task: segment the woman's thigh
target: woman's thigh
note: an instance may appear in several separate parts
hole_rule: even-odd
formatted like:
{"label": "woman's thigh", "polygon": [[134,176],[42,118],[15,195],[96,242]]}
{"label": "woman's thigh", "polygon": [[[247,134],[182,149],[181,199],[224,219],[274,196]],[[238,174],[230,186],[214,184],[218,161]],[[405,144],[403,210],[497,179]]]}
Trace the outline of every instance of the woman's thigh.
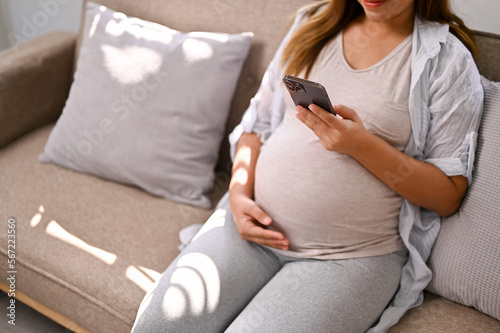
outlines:
{"label": "woman's thigh", "polygon": [[254,296],[281,267],[279,260],[272,252],[253,243],[242,240],[236,228],[227,203],[216,211],[192,241],[170,265],[142,301],[132,332],[187,332],[191,333],[202,332],[223,332]]}
{"label": "woman's thigh", "polygon": [[388,304],[398,288],[403,264],[406,260],[406,251],[402,251],[386,255],[367,258],[329,261],[309,260],[292,261],[286,264],[255,297],[225,332],[324,332],[333,333],[364,332],[373,325]]}

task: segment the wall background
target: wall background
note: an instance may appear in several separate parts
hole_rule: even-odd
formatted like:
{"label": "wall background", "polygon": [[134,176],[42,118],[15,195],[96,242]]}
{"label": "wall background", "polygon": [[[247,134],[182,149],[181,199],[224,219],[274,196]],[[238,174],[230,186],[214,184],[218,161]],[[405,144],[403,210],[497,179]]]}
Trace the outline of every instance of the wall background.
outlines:
{"label": "wall background", "polygon": [[[81,12],[83,0],[0,0],[0,50],[1,50],[55,30],[68,30],[77,32],[79,28],[81,17]],[[459,16],[463,18],[466,24],[472,29],[500,34],[500,0],[451,0],[454,9]]]}
{"label": "wall background", "polygon": [[0,0],[0,50],[10,47],[55,30],[67,30],[77,32],[79,28],[81,19],[81,11],[83,4],[83,0]]}
{"label": "wall background", "polygon": [[493,33],[500,34],[500,0],[451,0],[452,5],[457,15],[461,17],[469,28],[480,31],[484,31]]}

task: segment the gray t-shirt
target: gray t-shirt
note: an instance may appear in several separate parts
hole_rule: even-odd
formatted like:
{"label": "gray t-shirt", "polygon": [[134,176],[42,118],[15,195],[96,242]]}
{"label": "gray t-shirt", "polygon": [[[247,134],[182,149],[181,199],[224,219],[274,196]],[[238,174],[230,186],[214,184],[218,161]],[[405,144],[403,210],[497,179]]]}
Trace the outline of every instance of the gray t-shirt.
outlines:
{"label": "gray t-shirt", "polygon": [[[295,117],[295,107],[289,95],[285,93],[287,108],[284,119],[262,147],[256,168],[255,189],[255,200],[274,220],[270,228],[282,232],[290,241],[290,250],[284,253],[293,256],[323,259],[339,259],[381,255],[405,248],[398,231],[398,218],[402,202],[402,198],[357,162],[349,156],[326,150],[312,131]],[[353,70],[344,58],[342,32],[323,49],[311,72],[310,79],[325,86],[333,104],[343,104],[354,109],[360,117],[367,129],[402,152],[412,134],[408,108],[408,100],[410,84],[411,35],[381,61],[367,69]]]}

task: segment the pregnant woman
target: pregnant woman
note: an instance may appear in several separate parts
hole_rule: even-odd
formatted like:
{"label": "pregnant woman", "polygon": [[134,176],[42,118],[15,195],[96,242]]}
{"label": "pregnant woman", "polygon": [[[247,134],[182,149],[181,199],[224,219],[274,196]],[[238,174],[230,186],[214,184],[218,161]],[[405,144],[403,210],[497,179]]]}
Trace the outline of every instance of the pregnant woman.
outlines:
{"label": "pregnant woman", "polygon": [[[471,178],[475,143],[482,107],[483,94],[478,73],[470,52],[476,50],[469,31],[450,10],[446,0],[332,0],[314,4],[299,11],[294,23],[267,70],[260,88],[239,125],[230,136],[234,164],[229,193],[221,200],[215,213],[144,298],[132,332],[384,332],[410,308],[422,303],[422,291],[432,276],[425,263],[439,228],[440,218],[458,210]],[[330,94],[337,116],[316,106],[296,107],[281,80],[285,73],[322,83]]]}

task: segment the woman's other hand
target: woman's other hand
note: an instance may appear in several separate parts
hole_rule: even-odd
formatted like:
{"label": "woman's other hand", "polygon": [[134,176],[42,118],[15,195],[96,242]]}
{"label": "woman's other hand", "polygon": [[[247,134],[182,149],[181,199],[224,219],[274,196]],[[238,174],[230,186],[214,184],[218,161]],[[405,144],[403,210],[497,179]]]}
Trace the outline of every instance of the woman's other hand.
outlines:
{"label": "woman's other hand", "polygon": [[240,234],[244,240],[255,242],[259,244],[272,247],[283,250],[288,250],[289,242],[280,232],[266,229],[265,226],[269,226],[272,222],[272,218],[262,210],[262,209],[255,201],[243,194],[236,194],[230,192],[230,203],[235,223]]}
{"label": "woman's other hand", "polygon": [[239,141],[234,161],[231,181],[229,189],[229,199],[232,213],[238,230],[241,236],[244,240],[251,241],[264,245],[284,250],[288,250],[289,241],[279,232],[266,229],[265,226],[269,226],[272,222],[272,218],[264,212],[260,206],[253,200],[254,196],[254,190],[255,168],[262,144],[259,137],[254,133],[244,133]]}

